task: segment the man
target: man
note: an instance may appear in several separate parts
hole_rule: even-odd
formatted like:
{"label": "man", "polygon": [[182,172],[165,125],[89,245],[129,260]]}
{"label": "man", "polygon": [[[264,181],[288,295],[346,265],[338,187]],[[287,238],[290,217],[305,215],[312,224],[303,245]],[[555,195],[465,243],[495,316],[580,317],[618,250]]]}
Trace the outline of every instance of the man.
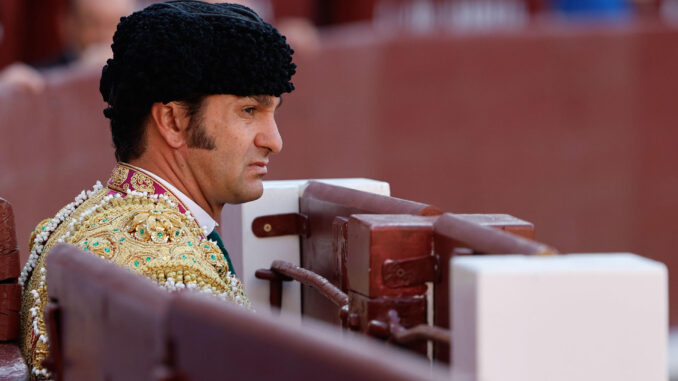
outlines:
{"label": "man", "polygon": [[19,281],[25,286],[22,307],[22,349],[35,378],[47,378],[50,374],[40,365],[48,350],[42,311],[47,301],[47,283],[45,275],[45,258],[53,246],[60,242],[69,243],[151,278],[168,289],[197,288],[243,305],[249,304],[215,228],[224,203],[245,203],[260,197],[263,191],[262,179],[266,173],[269,156],[282,150],[282,143],[274,118],[281,94],[294,90],[290,80],[296,69],[291,59],[292,51],[280,34],[248,8],[231,4],[211,4],[188,0],[179,0],[154,4],[121,20],[114,37],[112,58],[103,69],[100,90],[108,106],[103,113],[109,118],[118,163],[106,185],[97,184],[91,191],[83,192],[53,218],[39,224],[31,239],[31,254]]}

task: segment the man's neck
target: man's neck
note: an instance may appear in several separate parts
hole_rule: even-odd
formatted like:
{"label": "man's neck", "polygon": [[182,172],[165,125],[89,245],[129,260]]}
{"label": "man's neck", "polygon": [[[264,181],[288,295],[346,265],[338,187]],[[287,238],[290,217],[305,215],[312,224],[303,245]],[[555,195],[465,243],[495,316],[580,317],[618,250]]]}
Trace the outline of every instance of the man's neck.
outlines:
{"label": "man's neck", "polygon": [[216,221],[218,221],[223,205],[213,205],[209,203],[200,188],[198,183],[185,166],[183,171],[182,166],[170,164],[167,160],[149,160],[142,157],[128,162],[133,165],[151,172],[155,175],[158,176],[170,184],[193,201]]}

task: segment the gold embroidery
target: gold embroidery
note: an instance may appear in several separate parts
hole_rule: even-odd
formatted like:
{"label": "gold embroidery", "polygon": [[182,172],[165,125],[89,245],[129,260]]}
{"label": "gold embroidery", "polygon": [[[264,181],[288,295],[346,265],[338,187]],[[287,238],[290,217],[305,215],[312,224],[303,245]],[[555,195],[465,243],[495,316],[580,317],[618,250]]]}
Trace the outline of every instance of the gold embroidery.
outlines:
{"label": "gold embroidery", "polygon": [[148,176],[140,172],[135,172],[130,181],[133,190],[141,192],[147,192],[151,194],[155,193],[154,181]]}
{"label": "gold embroidery", "polygon": [[[166,200],[132,195],[103,201],[109,190],[104,189],[77,208],[70,218],[85,217],[75,225],[63,223],[53,232],[44,249],[45,254],[57,243],[59,237],[65,237],[63,240],[150,278],[170,290],[185,287],[210,290],[215,294],[243,305],[249,305],[240,281],[229,273],[227,263],[218,247],[204,238],[199,227],[174,205],[170,205]],[[39,369],[48,352],[47,342],[38,339],[46,334],[43,311],[48,299],[47,286],[39,276],[44,268],[46,255],[41,255],[38,260],[33,275],[24,286],[25,291],[22,298],[22,350],[30,366]],[[153,183],[148,176],[141,174],[133,185],[145,187]],[[82,216],[83,212],[92,209],[96,212]],[[101,202],[106,202],[105,206],[97,207]],[[38,329],[34,333],[34,322]],[[32,313],[33,305],[36,313]]]}
{"label": "gold embroidery", "polygon": [[168,197],[170,201],[176,205],[183,205],[171,192],[167,191],[167,192],[163,194]]}
{"label": "gold embroidery", "polygon": [[121,190],[121,186],[127,179],[130,171],[128,168],[118,165],[114,170],[109,184],[112,188],[119,191]]}

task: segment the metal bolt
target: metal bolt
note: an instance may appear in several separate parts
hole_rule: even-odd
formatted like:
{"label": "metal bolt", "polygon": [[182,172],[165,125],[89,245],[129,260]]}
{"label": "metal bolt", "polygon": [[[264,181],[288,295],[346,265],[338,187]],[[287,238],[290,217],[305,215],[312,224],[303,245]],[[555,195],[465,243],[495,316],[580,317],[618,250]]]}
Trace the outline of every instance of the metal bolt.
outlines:
{"label": "metal bolt", "polygon": [[269,232],[272,230],[272,227],[270,223],[266,223],[263,227],[263,230],[268,233]]}

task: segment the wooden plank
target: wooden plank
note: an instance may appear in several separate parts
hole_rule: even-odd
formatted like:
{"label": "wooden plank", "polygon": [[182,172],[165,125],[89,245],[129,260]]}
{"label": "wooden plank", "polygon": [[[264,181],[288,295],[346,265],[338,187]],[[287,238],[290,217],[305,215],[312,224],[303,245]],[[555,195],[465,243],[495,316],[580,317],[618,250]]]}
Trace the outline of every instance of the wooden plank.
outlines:
{"label": "wooden plank", "polygon": [[21,301],[21,288],[22,287],[15,283],[13,284],[0,284],[0,341],[9,341],[17,339],[19,334],[19,326]]}
{"label": "wooden plank", "polygon": [[51,251],[47,261],[50,298],[57,301],[61,311],[60,339],[63,350],[63,375],[65,379],[84,379],[141,380],[153,379],[155,371],[168,361],[168,345],[165,339],[165,314],[171,296],[151,281],[114,264],[68,245],[58,245]]}
{"label": "wooden plank", "polygon": [[18,250],[14,250],[6,254],[0,256],[0,282],[5,281],[11,281],[16,282],[16,279],[18,279],[20,272],[19,258],[19,254]]}
{"label": "wooden plank", "polygon": [[21,354],[19,347],[16,344],[0,343],[0,381],[23,381],[28,379],[28,369]]}
{"label": "wooden plank", "polygon": [[11,204],[7,201],[1,198],[0,199],[0,258],[4,255],[9,254],[17,250],[17,243],[15,231],[15,222],[14,215]]}
{"label": "wooden plank", "polygon": [[395,381],[437,379],[449,379],[449,375],[436,368],[431,369],[428,363],[363,337],[343,334],[335,327],[308,319],[302,327],[285,316],[274,317],[250,312],[239,307],[210,297],[187,292],[177,295],[170,306],[169,329],[174,355],[172,362],[176,372],[188,381],[193,380],[224,379],[228,378],[254,380],[312,380],[321,379],[325,381],[365,380],[391,380]]}
{"label": "wooden plank", "polygon": [[19,329],[19,317],[21,294],[21,288],[17,283],[17,279],[19,275],[19,254],[17,248],[17,244],[15,230],[14,215],[11,204],[0,197],[0,313],[0,341],[9,341],[18,339]]}

